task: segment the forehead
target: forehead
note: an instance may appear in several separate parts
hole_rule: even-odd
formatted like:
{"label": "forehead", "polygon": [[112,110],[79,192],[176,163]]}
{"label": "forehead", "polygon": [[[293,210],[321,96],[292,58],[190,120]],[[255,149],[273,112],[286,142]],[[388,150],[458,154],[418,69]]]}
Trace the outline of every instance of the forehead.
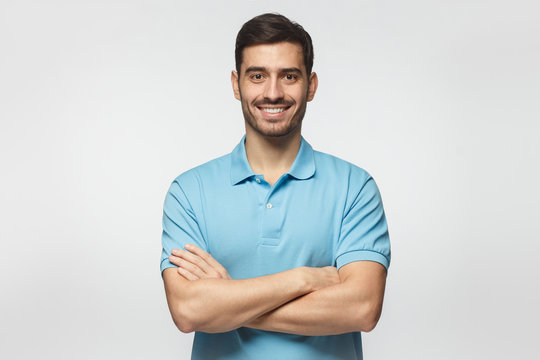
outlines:
{"label": "forehead", "polygon": [[298,68],[305,72],[305,67],[303,61],[303,55],[302,48],[299,44],[287,42],[279,42],[279,43],[255,45],[244,48],[241,69],[244,70],[250,67],[262,67],[273,70],[277,70],[287,68]]}

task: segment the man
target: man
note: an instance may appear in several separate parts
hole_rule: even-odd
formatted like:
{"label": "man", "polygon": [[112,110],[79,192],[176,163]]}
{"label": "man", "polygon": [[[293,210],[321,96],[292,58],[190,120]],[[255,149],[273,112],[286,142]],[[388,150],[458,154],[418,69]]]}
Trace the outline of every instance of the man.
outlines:
{"label": "man", "polygon": [[231,76],[234,95],[241,102],[246,128],[246,135],[231,153],[188,171],[174,180],[166,196],[163,221],[163,248],[161,266],[169,308],[175,323],[182,332],[196,331],[192,353],[192,359],[362,359],[360,331],[371,331],[378,321],[382,306],[386,275],[390,260],[390,248],[386,222],[379,193],[373,179],[362,169],[329,155],[314,151],[301,135],[301,126],[307,103],[314,98],[318,83],[317,76],[312,70],[313,52],[311,38],[301,26],[280,15],[263,14],[245,23],[236,39],[236,69]]}

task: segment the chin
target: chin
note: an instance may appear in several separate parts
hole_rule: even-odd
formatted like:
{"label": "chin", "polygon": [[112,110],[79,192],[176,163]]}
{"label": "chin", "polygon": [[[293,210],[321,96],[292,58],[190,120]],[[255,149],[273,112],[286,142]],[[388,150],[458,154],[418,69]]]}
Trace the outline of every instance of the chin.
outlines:
{"label": "chin", "polygon": [[253,129],[258,133],[264,136],[271,137],[283,137],[291,134],[298,130],[300,128],[300,124],[283,127],[271,128],[257,125],[253,126],[253,124],[249,123],[248,123],[252,129]]}

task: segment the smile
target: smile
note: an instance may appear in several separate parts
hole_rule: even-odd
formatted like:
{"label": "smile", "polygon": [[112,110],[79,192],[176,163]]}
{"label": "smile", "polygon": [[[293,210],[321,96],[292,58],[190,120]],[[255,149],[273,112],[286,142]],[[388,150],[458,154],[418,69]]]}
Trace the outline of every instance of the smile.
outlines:
{"label": "smile", "polygon": [[289,106],[285,106],[287,107],[274,108],[264,107],[258,107],[259,110],[265,113],[272,114],[278,114],[287,111],[289,108]]}
{"label": "smile", "polygon": [[269,113],[279,113],[284,111],[284,108],[268,108],[264,109],[263,107],[262,111]]}

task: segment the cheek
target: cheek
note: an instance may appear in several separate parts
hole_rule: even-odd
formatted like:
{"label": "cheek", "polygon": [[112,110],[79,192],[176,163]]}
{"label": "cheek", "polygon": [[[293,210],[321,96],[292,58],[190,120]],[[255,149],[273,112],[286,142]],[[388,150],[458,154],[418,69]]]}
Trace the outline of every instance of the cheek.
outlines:
{"label": "cheek", "polygon": [[289,96],[290,96],[298,103],[299,103],[305,100],[307,95],[307,88],[303,87],[298,87],[300,88],[291,89],[290,93],[289,91]]}
{"label": "cheek", "polygon": [[240,87],[240,91],[243,97],[248,98],[252,98],[258,95],[262,91],[260,87],[255,84],[248,82],[244,82]]}
{"label": "cheek", "polygon": [[257,94],[256,94],[252,92],[246,91],[246,93],[243,93],[242,96],[244,101],[247,105],[251,106],[252,103],[257,100]]}

